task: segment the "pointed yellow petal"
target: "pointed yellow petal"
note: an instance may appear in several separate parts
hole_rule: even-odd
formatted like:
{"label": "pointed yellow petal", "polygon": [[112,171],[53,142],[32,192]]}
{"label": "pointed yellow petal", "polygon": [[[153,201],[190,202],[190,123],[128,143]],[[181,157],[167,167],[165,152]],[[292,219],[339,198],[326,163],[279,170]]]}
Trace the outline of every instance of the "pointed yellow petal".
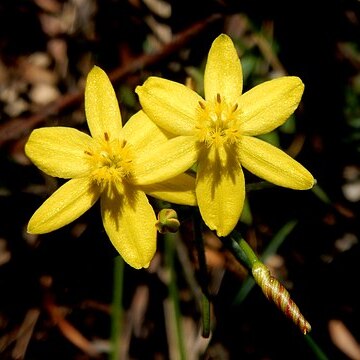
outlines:
{"label": "pointed yellow petal", "polygon": [[156,217],[152,208],[145,194],[141,191],[130,189],[124,197],[115,197],[111,199],[103,195],[101,198],[101,207],[103,223],[106,231],[113,245],[127,263],[131,266],[137,269],[145,267],[148,267],[156,251]]}
{"label": "pointed yellow petal", "polygon": [[141,189],[147,194],[156,198],[170,202],[176,204],[195,206],[197,204],[195,192],[195,177],[187,174],[181,174],[166,181],[160,183],[156,183],[152,185],[142,186]]}
{"label": "pointed yellow petal", "polygon": [[50,232],[58,229],[72,222],[86,212],[97,200],[99,196],[97,187],[94,187],[87,178],[71,179],[63,185],[46,200],[34,214],[31,218],[28,224],[28,232],[34,234],[41,234]]}
{"label": "pointed yellow petal", "polygon": [[231,103],[235,103],[242,93],[243,80],[242,69],[238,54],[230,37],[224,34],[220,34],[214,41],[209,52],[204,77],[204,88],[206,100],[215,100],[218,94],[227,101]]}
{"label": "pointed yellow petal", "polygon": [[186,171],[196,162],[198,155],[198,149],[195,137],[189,136],[178,136],[144,153],[133,161],[134,174],[131,180],[134,184],[141,185],[148,185],[170,179]]}
{"label": "pointed yellow petal", "polygon": [[131,143],[131,144],[136,150],[136,155],[141,155],[139,154],[143,152],[147,153],[150,149],[151,150],[156,146],[167,141],[171,137],[170,134],[161,129],[153,122],[150,119],[143,111],[139,111],[130,118],[126,123],[123,128],[122,133],[127,142]]}
{"label": "pointed yellow petal", "polygon": [[118,138],[122,127],[120,110],[115,92],[111,83],[107,75],[101,68],[94,66],[87,76],[85,91],[85,110],[88,124],[92,137],[99,137],[104,138],[104,134],[107,133],[108,138],[111,140]]}
{"label": "pointed yellow petal", "polygon": [[36,166],[49,175],[62,178],[69,178],[82,176],[90,171],[90,166],[89,162],[85,161],[85,155],[84,151],[90,146],[93,140],[90,136],[75,129],[62,127],[52,127],[50,128],[42,128],[34,130],[31,134],[25,146],[25,150],[26,154]]}
{"label": "pointed yellow petal", "polygon": [[244,176],[239,162],[229,157],[226,160],[224,155],[217,156],[213,149],[211,149],[208,157],[202,158],[199,162],[197,172],[197,176],[196,193],[200,212],[204,221],[211,230],[216,230],[218,236],[227,236],[234,228],[238,222],[243,208],[245,196],[245,187]]}
{"label": "pointed yellow petal", "polygon": [[314,184],[314,179],[310,172],[283,151],[259,139],[253,137],[243,136],[240,141],[240,147],[239,154],[242,166],[259,177],[277,185],[293,189],[302,190],[310,189]]}
{"label": "pointed yellow petal", "polygon": [[301,99],[304,89],[304,85],[299,77],[286,76],[268,81],[256,86],[241,96],[238,102],[238,109],[240,109],[240,116],[241,122],[240,129],[243,135],[260,135],[271,131],[283,124],[296,109]]}
{"label": "pointed yellow petal", "polygon": [[151,77],[146,80],[142,86],[137,86],[136,89],[142,108],[152,121],[162,128],[176,135],[190,135],[194,132],[195,121],[198,117],[199,101],[204,101],[197,93],[182,84],[156,77]]}

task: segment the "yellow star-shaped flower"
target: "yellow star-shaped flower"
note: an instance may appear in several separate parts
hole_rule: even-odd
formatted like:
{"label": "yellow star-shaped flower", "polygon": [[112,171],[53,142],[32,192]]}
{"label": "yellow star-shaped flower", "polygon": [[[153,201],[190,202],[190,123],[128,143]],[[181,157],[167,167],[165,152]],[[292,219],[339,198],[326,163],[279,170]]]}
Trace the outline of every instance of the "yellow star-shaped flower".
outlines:
{"label": "yellow star-shaped flower", "polygon": [[[69,180],[50,196],[34,214],[28,224],[28,233],[41,234],[50,232],[70,223],[83,214],[100,198],[102,219],[106,232],[114,246],[128,264],[135,268],[148,267],[156,249],[156,217],[146,195],[147,194],[175,203],[191,205],[196,205],[194,188],[195,184],[194,178],[185,174],[169,179],[173,175],[162,171],[162,166],[167,160],[161,146],[167,142],[169,136],[161,130],[141,111],[132,116],[123,127],[116,95],[109,79],[103,70],[96,66],[88,74],[85,91],[85,110],[91,136],[76,129],[64,127],[39,128],[32,132],[25,147],[26,154],[38,168],[49,175]],[[141,186],[139,179],[148,172],[156,174],[152,185]]]}
{"label": "yellow star-shaped flower", "polygon": [[[182,162],[181,166],[191,166],[197,162],[196,192],[199,209],[206,224],[220,236],[226,236],[233,230],[238,221],[242,211],[245,197],[245,182],[242,167],[262,178],[277,185],[294,189],[310,189],[314,184],[314,178],[303,166],[279,149],[255,137],[273,130],[284,123],[295,110],[300,102],[304,87],[303,83],[298,77],[286,76],[267,81],[242,94],[243,86],[242,67],[236,50],[231,39],[226,34],[221,34],[214,41],[209,52],[204,77],[204,86],[205,100],[194,91],[181,84],[156,77],[149,77],[143,85],[136,88],[143,110],[157,125],[177,136],[174,140],[169,140],[167,155]],[[176,139],[176,146],[170,144]],[[182,160],[185,156],[188,163]]]}

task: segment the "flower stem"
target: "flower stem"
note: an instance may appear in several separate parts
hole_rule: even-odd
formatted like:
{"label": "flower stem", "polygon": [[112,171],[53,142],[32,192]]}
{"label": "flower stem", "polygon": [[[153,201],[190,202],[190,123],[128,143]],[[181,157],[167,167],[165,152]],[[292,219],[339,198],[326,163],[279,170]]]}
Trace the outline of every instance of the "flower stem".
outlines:
{"label": "flower stem", "polygon": [[310,335],[308,335],[304,337],[310,348],[311,348],[315,355],[317,360],[329,360],[329,358],[327,356],[315,341]]}
{"label": "flower stem", "polygon": [[111,323],[111,342],[112,346],[111,351],[110,360],[119,360],[121,333],[121,327],[123,311],[122,304],[123,289],[124,267],[124,262],[120,255],[114,258],[113,283],[113,296],[112,300]]}
{"label": "flower stem", "polygon": [[248,244],[240,235],[235,229],[228,237],[223,238],[224,243],[229,249],[239,262],[246,265],[250,270],[255,263],[260,261],[254,252]]}
{"label": "flower stem", "polygon": [[177,239],[177,233],[164,233],[165,247],[165,262],[168,270],[170,274],[169,285],[169,292],[170,300],[173,306],[175,317],[175,321],[177,340],[179,351],[179,355],[181,360],[185,360],[186,356],[183,331],[181,320],[180,302],[179,297],[178,289],[176,280],[176,276],[174,260],[175,256],[175,242]]}
{"label": "flower stem", "polygon": [[202,336],[207,339],[210,335],[210,328],[211,330],[210,321],[210,308],[209,293],[208,288],[209,278],[208,274],[205,253],[205,248],[201,228],[201,218],[197,210],[194,214],[194,234],[197,251],[199,266],[199,284],[201,288],[202,292],[201,302],[202,322]]}

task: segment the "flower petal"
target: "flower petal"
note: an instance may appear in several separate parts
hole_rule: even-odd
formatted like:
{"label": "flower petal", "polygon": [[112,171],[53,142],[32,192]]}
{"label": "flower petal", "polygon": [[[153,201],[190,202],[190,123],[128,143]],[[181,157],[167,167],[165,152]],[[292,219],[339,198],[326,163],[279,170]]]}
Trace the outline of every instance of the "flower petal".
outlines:
{"label": "flower petal", "polygon": [[80,177],[89,172],[90,168],[89,162],[85,161],[85,150],[90,147],[93,140],[90,136],[73,128],[57,127],[43,128],[33,130],[25,146],[25,150],[26,154],[36,166],[49,175],[62,178]]}
{"label": "flower petal", "polygon": [[135,91],[138,94],[141,105],[146,114],[159,126],[176,135],[190,135],[194,132],[194,128],[198,115],[199,101],[203,101],[202,97],[192,90],[184,85],[168,80],[163,79],[156,77],[149,77],[142,86],[137,86]]}
{"label": "flower petal", "polygon": [[208,157],[203,158],[198,162],[197,174],[196,193],[200,212],[204,221],[211,230],[216,230],[218,236],[227,236],[234,228],[238,222],[243,208],[245,196],[245,185],[244,176],[239,162],[228,154],[226,156],[216,154],[213,148],[211,149]]}
{"label": "flower petal", "polygon": [[259,139],[253,137],[243,136],[240,141],[240,149],[239,153],[242,166],[257,176],[277,185],[293,189],[302,190],[310,189],[314,184],[315,180],[309,171],[291,157],[281,150]]}
{"label": "flower petal", "polygon": [[93,137],[99,137],[104,138],[104,134],[107,133],[108,138],[111,140],[118,138],[122,127],[121,116],[117,98],[113,87],[107,75],[101,68],[94,66],[87,76],[85,91],[85,109],[88,125],[91,133]]}
{"label": "flower petal", "polygon": [[196,161],[198,157],[198,150],[196,138],[191,136],[179,136],[169,140],[162,144],[153,148],[145,153],[141,153],[141,156],[134,159],[133,166],[134,172],[131,180],[134,184],[141,185],[148,185],[170,179],[188,170]]}
{"label": "flower petal", "polygon": [[304,85],[299,77],[286,76],[268,81],[256,86],[242,95],[238,102],[238,107],[240,111],[240,116],[241,122],[240,129],[243,135],[260,135],[271,131],[284,123],[297,108],[302,96],[304,89]]}
{"label": "flower petal", "polygon": [[156,216],[145,194],[141,191],[137,191],[133,189],[128,190],[125,196],[109,198],[104,194],[101,198],[101,208],[104,227],[113,245],[127,263],[131,266],[137,269],[148,266],[154,255],[156,250]]}
{"label": "flower petal", "polygon": [[195,192],[195,177],[187,174],[181,174],[177,176],[166,181],[160,183],[156,183],[152,185],[142,186],[141,189],[147,194],[156,198],[170,202],[176,204],[195,206],[197,204]]}
{"label": "flower petal", "polygon": [[223,98],[230,103],[236,103],[242,92],[243,81],[242,68],[238,54],[230,37],[224,34],[222,34],[214,40],[209,52],[204,77],[204,82],[205,100],[215,100],[218,94]]}
{"label": "flower petal", "polygon": [[139,155],[144,152],[145,153],[152,149],[156,146],[167,141],[171,136],[171,135],[160,128],[153,122],[150,119],[141,109],[129,119],[126,123],[123,128],[122,133],[127,142],[131,143],[136,150],[136,154]]}
{"label": "flower petal", "polygon": [[38,209],[31,218],[28,224],[28,232],[34,234],[41,234],[50,232],[58,229],[70,223],[79,217],[92,207],[99,197],[98,188],[91,183],[88,178],[71,179],[63,185],[48,198]]}

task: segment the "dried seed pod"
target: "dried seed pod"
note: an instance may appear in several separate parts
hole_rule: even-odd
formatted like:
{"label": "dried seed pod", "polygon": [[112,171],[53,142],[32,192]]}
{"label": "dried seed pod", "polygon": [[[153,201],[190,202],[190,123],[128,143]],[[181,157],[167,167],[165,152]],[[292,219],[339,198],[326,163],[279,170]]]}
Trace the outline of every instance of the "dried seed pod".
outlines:
{"label": "dried seed pod", "polygon": [[289,293],[283,285],[275,278],[271,275],[269,269],[262,263],[258,262],[253,265],[252,269],[252,273],[254,278],[256,282],[261,288],[266,297],[271,301],[275,303],[278,308],[289,318],[298,326],[303,333],[305,335],[311,331],[311,326],[301,313],[298,307],[295,303],[290,297]]}

